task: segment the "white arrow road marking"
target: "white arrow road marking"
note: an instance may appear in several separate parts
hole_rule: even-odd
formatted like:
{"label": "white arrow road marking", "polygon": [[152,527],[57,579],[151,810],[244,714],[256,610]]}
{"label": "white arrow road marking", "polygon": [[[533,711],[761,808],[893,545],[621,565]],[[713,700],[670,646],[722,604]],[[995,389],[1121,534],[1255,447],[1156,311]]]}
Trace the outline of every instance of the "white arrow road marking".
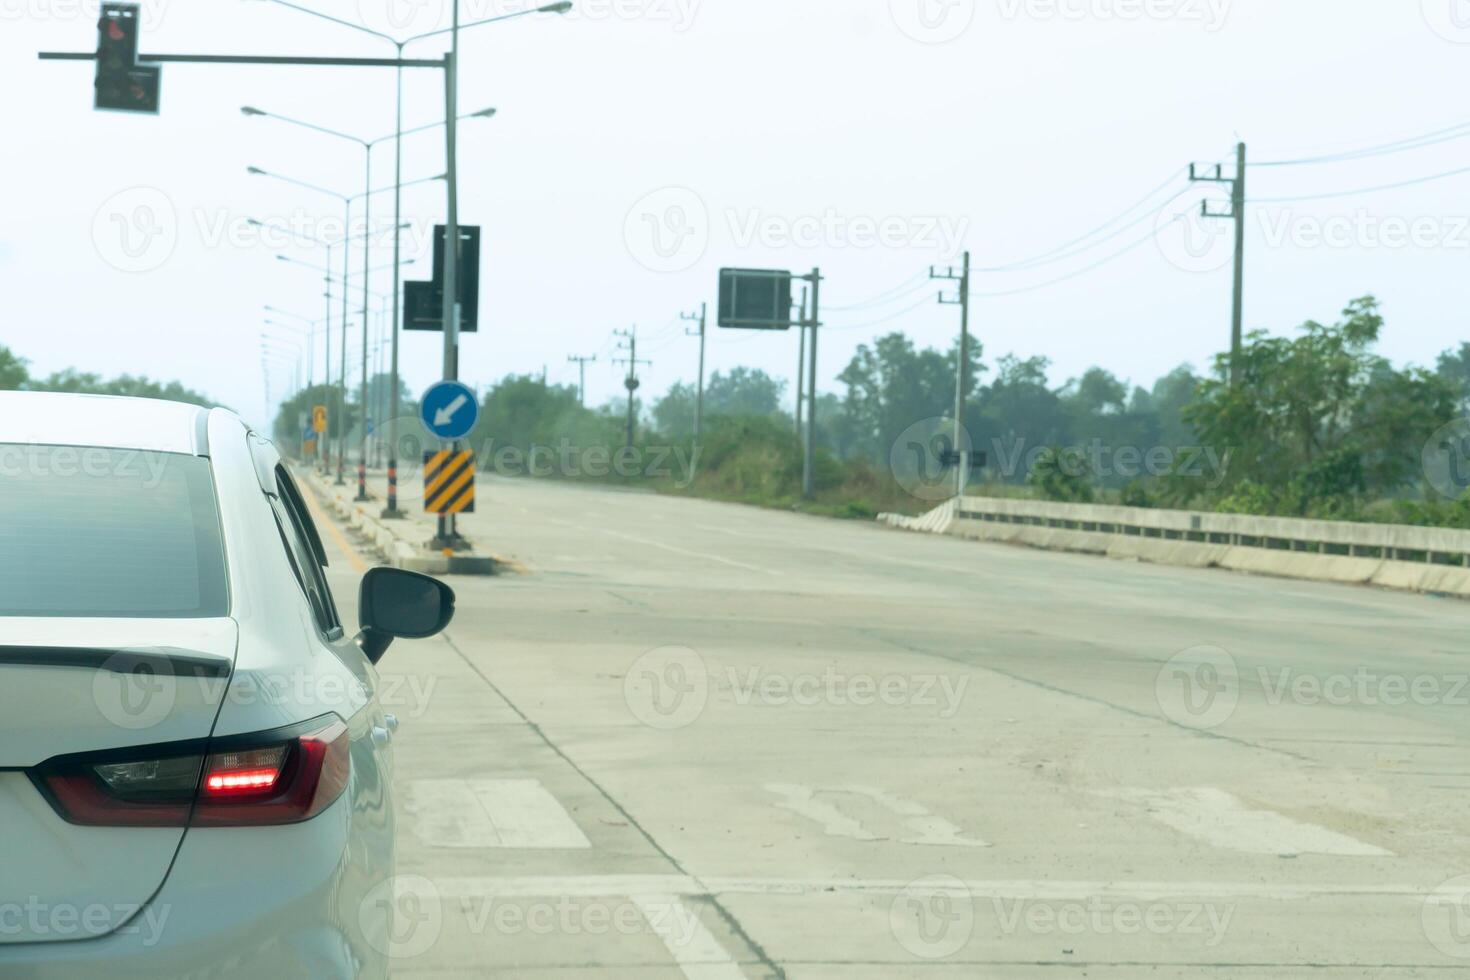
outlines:
{"label": "white arrow road marking", "polygon": [[1391,852],[1329,829],[1292,819],[1274,811],[1253,809],[1228,792],[1212,787],[1162,790],[1126,789],[1105,792],[1101,795],[1145,804],[1150,817],[1175,830],[1219,848],[1247,853],[1293,855],[1306,853],[1351,856],[1391,856]]}
{"label": "white arrow road marking", "polygon": [[443,848],[589,849],[590,841],[552,794],[537,779],[487,779],[465,780],[446,779],[409,781],[407,811],[415,817],[412,824],[414,834],[425,846]]}
{"label": "white arrow road marking", "polygon": [[468,397],[461,392],[446,406],[436,411],[434,425],[440,427],[449,424],[453,418],[468,402]]}
{"label": "white arrow road marking", "polygon": [[989,847],[986,841],[964,836],[960,827],[934,814],[921,804],[875,788],[859,786],[811,787],[798,784],[767,784],[766,790],[782,798],[775,805],[818,823],[827,835],[869,841],[886,839],[875,834],[858,819],[841,810],[835,803],[845,797],[860,797],[871,801],[891,813],[908,833],[896,839],[901,843],[915,845],[963,847]]}

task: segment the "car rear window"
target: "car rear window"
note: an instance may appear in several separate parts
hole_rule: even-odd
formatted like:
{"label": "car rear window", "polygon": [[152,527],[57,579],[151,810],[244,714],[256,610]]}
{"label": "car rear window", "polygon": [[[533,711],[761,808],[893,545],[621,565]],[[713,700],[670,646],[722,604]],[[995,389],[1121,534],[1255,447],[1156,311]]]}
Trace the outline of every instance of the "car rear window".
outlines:
{"label": "car rear window", "polygon": [[225,561],[215,492],[208,459],[179,454],[86,447],[0,444],[0,616],[165,618],[218,617],[229,613]]}

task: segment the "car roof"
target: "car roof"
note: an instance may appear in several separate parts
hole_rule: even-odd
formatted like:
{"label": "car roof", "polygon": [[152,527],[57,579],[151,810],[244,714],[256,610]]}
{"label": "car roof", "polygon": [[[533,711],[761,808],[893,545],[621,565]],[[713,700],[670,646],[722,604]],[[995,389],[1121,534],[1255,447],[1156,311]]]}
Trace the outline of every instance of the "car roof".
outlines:
{"label": "car roof", "polygon": [[192,404],[158,399],[50,392],[0,391],[0,444],[36,444],[97,447],[208,455],[207,420],[211,411]]}

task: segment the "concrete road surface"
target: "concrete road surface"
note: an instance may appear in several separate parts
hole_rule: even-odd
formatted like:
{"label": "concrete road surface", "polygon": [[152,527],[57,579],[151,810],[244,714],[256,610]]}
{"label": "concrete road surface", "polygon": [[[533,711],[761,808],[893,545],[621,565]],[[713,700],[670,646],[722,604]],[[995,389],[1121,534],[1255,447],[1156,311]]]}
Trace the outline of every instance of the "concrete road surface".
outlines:
{"label": "concrete road surface", "polygon": [[[1470,604],[1411,595],[1019,550],[738,506],[549,482],[482,478],[477,513],[461,525],[481,545],[521,561],[525,575],[456,580],[460,613],[444,639],[395,647],[384,662],[385,700],[402,721],[397,743],[401,931],[395,953],[400,977],[855,978],[1470,977]],[[334,586],[349,617],[363,560],[333,528]]]}

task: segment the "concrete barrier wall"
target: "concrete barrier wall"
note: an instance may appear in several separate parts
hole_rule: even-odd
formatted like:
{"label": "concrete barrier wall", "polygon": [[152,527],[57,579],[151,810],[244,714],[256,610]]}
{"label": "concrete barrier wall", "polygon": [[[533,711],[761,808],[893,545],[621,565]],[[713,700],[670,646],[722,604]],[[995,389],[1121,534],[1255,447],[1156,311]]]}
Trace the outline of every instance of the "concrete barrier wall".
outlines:
{"label": "concrete barrier wall", "polygon": [[1189,567],[1217,567],[1253,573],[1314,580],[1361,584],[1470,597],[1470,531],[1451,529],[1293,519],[967,496],[944,504],[922,517],[879,516],[889,526],[916,531]]}

